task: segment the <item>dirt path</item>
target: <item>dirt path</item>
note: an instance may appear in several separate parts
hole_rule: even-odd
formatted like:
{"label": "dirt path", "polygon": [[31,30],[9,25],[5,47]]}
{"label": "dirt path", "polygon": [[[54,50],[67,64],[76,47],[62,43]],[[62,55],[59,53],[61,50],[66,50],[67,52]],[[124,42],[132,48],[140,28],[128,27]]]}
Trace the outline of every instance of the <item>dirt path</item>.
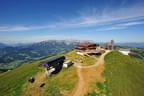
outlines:
{"label": "dirt path", "polygon": [[101,77],[101,73],[103,70],[102,71],[103,67],[102,65],[104,62],[104,56],[111,51],[107,51],[102,55],[101,55],[97,62],[96,63],[96,64],[88,66],[81,66],[81,64],[76,64],[73,66],[77,67],[77,72],[79,79],[78,84],[73,95],[74,96],[84,96],[87,92],[89,88],[89,83],[93,81],[100,79],[98,80],[100,80],[104,79]]}
{"label": "dirt path", "polygon": [[99,64],[103,64],[104,62],[104,56],[111,51],[107,51],[103,54],[102,54],[94,65],[86,66],[81,66],[81,64],[78,64],[78,63],[74,65],[75,67],[83,69],[92,68],[98,66]]}
{"label": "dirt path", "polygon": [[75,91],[73,96],[81,96],[81,92],[83,91],[84,85],[85,84],[83,78],[82,74],[81,69],[79,69],[78,67],[77,72],[79,79],[79,81],[77,86],[76,91]]}

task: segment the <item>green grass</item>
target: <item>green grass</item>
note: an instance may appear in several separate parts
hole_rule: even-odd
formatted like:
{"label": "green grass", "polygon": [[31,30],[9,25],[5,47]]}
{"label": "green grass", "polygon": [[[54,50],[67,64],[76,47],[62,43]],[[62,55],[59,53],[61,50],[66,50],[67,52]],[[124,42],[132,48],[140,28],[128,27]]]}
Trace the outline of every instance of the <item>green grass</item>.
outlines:
{"label": "green grass", "polygon": [[107,85],[108,88],[110,92],[110,96],[144,96],[144,62],[134,58],[132,58],[129,56],[122,55],[122,54],[116,51],[114,51],[105,56],[105,68],[104,75],[106,78],[108,84]]}
{"label": "green grass", "polygon": [[27,79],[32,76],[34,76],[37,72],[41,70],[40,66],[39,68],[38,65],[42,60],[40,60],[38,61],[32,62],[31,64],[27,64],[23,66],[20,67],[8,72],[2,73],[0,76],[0,96],[20,96],[22,89],[23,84],[28,81],[27,80]]}
{"label": "green grass", "polygon": [[92,65],[96,63],[97,59],[96,58],[98,57],[93,58],[95,57],[90,57],[78,55],[74,49],[73,51],[71,51],[66,54],[64,54],[67,58],[68,59],[73,60],[75,62],[82,63],[83,66],[87,66]]}
{"label": "green grass", "polygon": [[89,92],[87,96],[99,96],[99,94],[94,91],[90,93]]}
{"label": "green grass", "polygon": [[[44,82],[46,82],[47,85],[46,86],[44,89],[43,96],[64,96],[62,95],[66,96],[70,96],[68,95],[71,94],[72,90],[74,89],[77,82],[78,82],[78,78],[76,68],[72,66],[73,67],[71,67],[67,69],[62,69],[62,71],[61,72],[57,74],[52,76],[52,77],[46,79]],[[79,59],[78,56],[79,57],[76,53],[75,51],[69,51],[71,52],[60,54],[66,57],[66,59],[69,59],[74,61],[77,59],[75,58]]]}
{"label": "green grass", "polygon": [[[44,68],[38,66],[41,62],[46,60],[50,57],[46,58],[32,62],[33,63],[26,64],[11,71],[0,74],[0,96],[24,96],[26,95],[25,92],[24,93],[26,87],[29,88],[31,88],[31,85],[27,83],[29,82],[27,81],[29,77],[33,76],[38,78],[37,76],[41,73],[45,74],[44,72]],[[39,82],[41,83],[45,82],[47,84],[41,89],[42,91],[42,96],[60,96],[64,94],[68,94],[67,96],[71,93],[76,84],[78,80],[77,72],[75,67],[71,67],[67,69],[62,69],[62,71],[60,73],[56,74],[49,78],[47,78],[43,81]],[[30,89],[32,90],[26,90],[28,91],[32,91],[36,89]],[[67,55],[67,53],[64,54]]]}
{"label": "green grass", "polygon": [[105,82],[96,82],[96,84],[94,84],[94,89],[88,92],[87,96],[109,96],[109,90],[107,86],[107,81],[103,81]]}
{"label": "green grass", "polygon": [[101,90],[105,89],[104,88],[104,85],[102,83],[98,82],[97,81],[96,86]]}
{"label": "green grass", "polygon": [[76,69],[75,67],[71,67],[67,69],[64,69],[59,73],[55,75],[54,75],[51,77],[46,79],[45,81],[47,85],[44,89],[44,95],[42,96],[64,96],[62,95],[70,96],[69,93],[70,95],[73,89],[74,89],[76,84],[78,80],[77,73],[76,74]]}

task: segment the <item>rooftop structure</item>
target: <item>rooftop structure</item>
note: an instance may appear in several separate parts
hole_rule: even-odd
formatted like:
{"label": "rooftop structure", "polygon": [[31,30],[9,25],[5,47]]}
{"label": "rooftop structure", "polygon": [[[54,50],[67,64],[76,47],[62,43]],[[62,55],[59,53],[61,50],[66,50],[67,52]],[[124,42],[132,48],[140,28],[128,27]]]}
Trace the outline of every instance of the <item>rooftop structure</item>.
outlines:
{"label": "rooftop structure", "polygon": [[100,55],[101,53],[101,48],[98,44],[88,43],[85,43],[77,45],[77,47],[75,48],[77,52],[77,54],[84,56],[95,55]]}
{"label": "rooftop structure", "polygon": [[130,49],[128,49],[120,48],[119,51],[120,52],[125,55],[129,55],[130,51]]}
{"label": "rooftop structure", "polygon": [[40,66],[44,66],[46,69],[46,76],[50,76],[51,73],[55,73],[53,74],[60,72],[61,68],[62,69],[65,58],[64,56],[55,56],[57,57],[53,57],[49,59],[41,64],[40,65]]}
{"label": "rooftop structure", "polygon": [[74,49],[81,50],[83,50],[96,49],[96,47],[100,46],[97,44],[88,43],[84,43],[82,44],[76,45],[78,46]]}

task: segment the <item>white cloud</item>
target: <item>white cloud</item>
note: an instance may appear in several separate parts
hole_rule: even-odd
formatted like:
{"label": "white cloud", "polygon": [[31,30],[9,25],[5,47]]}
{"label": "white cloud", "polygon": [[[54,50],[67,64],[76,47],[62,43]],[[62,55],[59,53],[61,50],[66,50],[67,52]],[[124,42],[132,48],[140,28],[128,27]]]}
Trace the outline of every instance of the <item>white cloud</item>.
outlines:
{"label": "white cloud", "polygon": [[[99,10],[103,12],[99,12],[98,8],[97,10],[96,8],[92,8],[85,11],[80,11],[79,14],[81,14],[77,17],[66,20],[67,19],[63,19],[59,22],[57,22],[50,24],[46,25],[28,26],[1,26],[0,28],[0,32],[4,32],[19,31],[35,30],[40,29],[47,29],[64,28],[69,28],[82,27],[97,26],[99,24],[103,25],[104,24],[108,25],[117,22],[121,23],[126,22],[130,22],[125,24],[123,24],[109,29],[119,29],[120,26],[121,28],[125,26],[131,26],[139,24],[143,24],[144,23],[136,22],[135,21],[144,19],[144,10],[143,3],[141,4],[136,4],[133,6],[119,8],[115,9],[111,9],[107,7],[102,10]],[[124,1],[122,5],[123,5],[127,2]]]}
{"label": "white cloud", "polygon": [[0,32],[9,32],[13,31],[11,32],[16,31],[21,31],[34,30],[40,29],[51,28],[55,28],[57,26],[55,25],[44,25],[42,26],[1,26],[0,28]]}
{"label": "white cloud", "polygon": [[30,30],[30,28],[29,27],[21,26],[13,26],[15,27],[11,26],[13,27],[6,26],[2,26],[4,27],[0,27],[0,31],[5,31],[3,32],[8,31],[19,31]]}
{"label": "white cloud", "polygon": [[121,29],[125,29],[131,26],[142,24],[144,24],[144,22],[138,21],[140,22],[136,21],[138,22],[129,22],[117,24],[111,25],[97,29],[97,31],[103,31],[114,30]]}
{"label": "white cloud", "polygon": [[137,25],[144,24],[144,22],[127,22],[129,23],[125,23],[118,25],[121,26],[130,26]]}
{"label": "white cloud", "polygon": [[114,26],[109,26],[111,27],[107,27],[96,30],[99,31],[105,31],[114,30],[121,29],[125,29],[126,27]]}
{"label": "white cloud", "polygon": [[94,24],[105,23],[117,21],[121,22],[124,21],[130,21],[144,19],[144,9],[143,4],[136,4],[135,6],[127,7],[128,8],[123,8],[113,9],[105,8],[101,14],[98,12],[93,12],[93,11],[89,13],[90,12],[85,13],[84,12],[80,18],[79,18],[81,22],[79,23],[82,24],[86,24],[86,25],[90,24]]}

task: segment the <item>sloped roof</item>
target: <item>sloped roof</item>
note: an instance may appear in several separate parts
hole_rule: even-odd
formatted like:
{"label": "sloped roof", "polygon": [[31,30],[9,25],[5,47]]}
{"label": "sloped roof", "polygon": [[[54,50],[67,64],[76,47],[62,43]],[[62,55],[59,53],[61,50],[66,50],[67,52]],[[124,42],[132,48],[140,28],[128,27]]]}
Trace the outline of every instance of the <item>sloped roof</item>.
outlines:
{"label": "sloped roof", "polygon": [[76,47],[87,47],[92,46],[96,46],[96,44],[88,43],[82,43],[84,44],[80,44]]}
{"label": "sloped roof", "polygon": [[66,59],[65,58],[65,56],[53,56],[55,57],[51,57],[47,60],[40,64],[42,65],[39,66],[45,66],[46,67],[50,65],[48,64],[52,64],[50,63],[57,61]]}

